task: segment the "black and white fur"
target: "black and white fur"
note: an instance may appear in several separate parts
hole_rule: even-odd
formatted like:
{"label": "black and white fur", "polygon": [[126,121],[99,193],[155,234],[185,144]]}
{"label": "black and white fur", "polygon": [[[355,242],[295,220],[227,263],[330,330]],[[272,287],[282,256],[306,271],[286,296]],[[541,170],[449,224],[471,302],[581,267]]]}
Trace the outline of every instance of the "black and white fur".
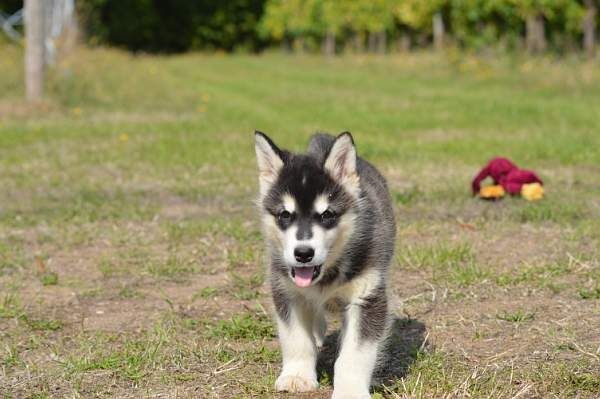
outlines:
{"label": "black and white fur", "polygon": [[277,391],[300,392],[311,391],[318,387],[316,371],[317,351],[322,346],[326,327],[324,313],[325,304],[333,300],[342,304],[343,322],[339,353],[334,366],[334,399],[368,398],[372,375],[382,343],[387,336],[390,324],[390,315],[387,292],[387,272],[393,255],[395,236],[395,223],[392,205],[385,180],[373,166],[358,156],[350,133],[342,133],[337,138],[323,134],[313,135],[306,154],[296,154],[280,149],[263,133],[255,132],[255,144],[259,173],[260,196],[258,201],[262,215],[263,230],[270,262],[270,280],[283,359],[283,368],[276,382]]}

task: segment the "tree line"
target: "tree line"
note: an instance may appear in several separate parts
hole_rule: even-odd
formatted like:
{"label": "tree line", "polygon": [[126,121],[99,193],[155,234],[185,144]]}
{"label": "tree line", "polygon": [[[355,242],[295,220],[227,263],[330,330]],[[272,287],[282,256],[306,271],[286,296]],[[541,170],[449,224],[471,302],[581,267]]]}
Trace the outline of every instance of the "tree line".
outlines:
{"label": "tree line", "polygon": [[[431,47],[438,49],[451,46],[478,51],[489,49],[535,53],[552,52],[563,53],[583,50],[589,56],[594,56],[597,40],[600,0],[218,0],[76,0],[81,23],[89,42],[121,46],[136,51],[163,52],[179,52],[191,50],[260,51],[270,47],[280,46],[289,51],[322,52],[328,55],[343,52],[370,52],[383,53]],[[21,3],[15,0],[0,0],[0,10]]]}
{"label": "tree line", "polygon": [[[327,54],[342,50],[381,52],[431,46],[437,49],[450,45],[477,50],[489,48],[498,48],[510,50],[526,50],[531,53],[539,53],[549,50],[561,52],[583,49],[592,57],[595,49],[598,17],[598,0],[347,0],[343,1],[327,0],[268,0],[259,28],[271,38],[301,49],[307,48],[316,50],[318,43],[321,50]],[[313,42],[307,46],[306,40]]]}

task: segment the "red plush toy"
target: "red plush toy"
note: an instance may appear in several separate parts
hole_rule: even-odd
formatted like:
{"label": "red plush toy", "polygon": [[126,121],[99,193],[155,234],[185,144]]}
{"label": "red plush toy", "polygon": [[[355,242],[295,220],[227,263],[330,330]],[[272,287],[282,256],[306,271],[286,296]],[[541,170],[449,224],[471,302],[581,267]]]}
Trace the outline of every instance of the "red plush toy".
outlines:
{"label": "red plush toy", "polygon": [[478,174],[473,180],[472,185],[473,195],[480,194],[481,183],[486,177],[491,177],[495,184],[499,184],[508,193],[513,195],[520,194],[522,189],[523,185],[534,183],[544,184],[535,173],[528,170],[520,169],[513,163],[509,159],[499,157],[491,160]]}

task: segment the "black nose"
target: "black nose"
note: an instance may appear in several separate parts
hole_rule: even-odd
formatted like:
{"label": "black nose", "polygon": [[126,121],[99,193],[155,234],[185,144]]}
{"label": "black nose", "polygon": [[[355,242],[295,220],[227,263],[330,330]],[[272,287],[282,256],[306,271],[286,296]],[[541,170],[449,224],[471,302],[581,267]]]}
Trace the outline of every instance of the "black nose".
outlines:
{"label": "black nose", "polygon": [[311,247],[305,246],[302,246],[295,248],[294,253],[295,258],[298,262],[305,263],[309,262],[313,259],[314,255],[314,249]]}

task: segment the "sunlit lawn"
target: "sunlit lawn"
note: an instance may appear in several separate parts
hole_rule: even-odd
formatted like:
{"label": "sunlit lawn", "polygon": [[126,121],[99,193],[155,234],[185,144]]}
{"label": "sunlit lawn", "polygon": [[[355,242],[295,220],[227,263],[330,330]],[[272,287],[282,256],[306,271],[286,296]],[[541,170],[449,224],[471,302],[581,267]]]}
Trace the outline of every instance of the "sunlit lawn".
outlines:
{"label": "sunlit lawn", "polygon": [[[395,351],[388,368],[395,371],[376,391],[385,397],[514,397],[596,397],[600,391],[600,87],[599,64],[567,60],[505,58],[488,59],[456,53],[324,58],[315,56],[233,55],[136,56],[108,49],[76,49],[49,71],[46,102],[33,107],[22,102],[22,54],[16,47],[0,46],[0,379],[0,392],[8,397],[138,397],[142,396],[223,397],[276,396],[272,388],[281,363],[272,323],[254,200],[256,188],[252,130],[263,130],[281,144],[301,151],[312,131],[353,131],[359,154],[377,164],[387,177],[397,206],[398,244],[391,284],[396,303]],[[488,159],[497,155],[511,157],[518,165],[538,171],[545,183],[547,197],[537,204],[511,197],[493,204],[470,197],[469,180]],[[331,395],[331,347],[320,361],[321,398]]]}

